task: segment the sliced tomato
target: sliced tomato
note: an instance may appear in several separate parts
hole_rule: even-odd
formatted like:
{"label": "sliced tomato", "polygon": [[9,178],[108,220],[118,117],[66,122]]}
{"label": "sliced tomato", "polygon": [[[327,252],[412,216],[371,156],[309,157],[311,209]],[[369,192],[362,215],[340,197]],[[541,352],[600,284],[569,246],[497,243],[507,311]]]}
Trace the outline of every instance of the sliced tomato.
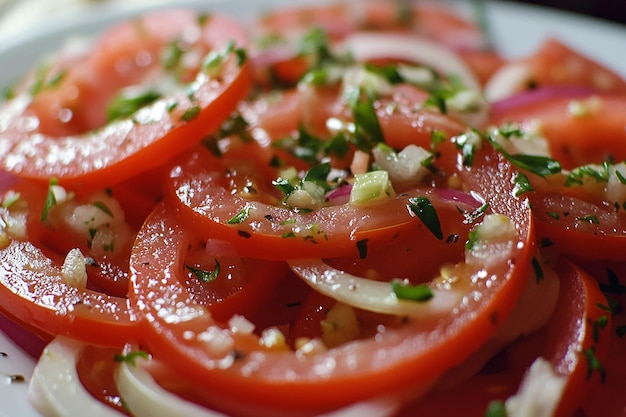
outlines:
{"label": "sliced tomato", "polygon": [[607,357],[600,362],[606,372],[606,379],[603,383],[595,385],[585,398],[581,407],[586,415],[590,417],[612,416],[621,417],[626,416],[626,400],[623,394],[623,390],[626,383],[626,363],[623,359],[626,354],[626,314],[623,308],[626,302],[626,264],[622,261],[586,261],[580,264],[596,278],[609,303],[612,313],[612,319],[610,324],[608,337],[610,341]]}
{"label": "sliced tomato", "polygon": [[523,105],[502,114],[492,120],[492,124],[499,125],[509,122],[518,123],[523,127],[544,136],[547,140],[551,157],[559,161],[565,170],[592,163],[599,164],[605,161],[626,161],[626,154],[622,145],[626,138],[626,118],[624,110],[626,106],[626,96],[620,95],[592,94],[573,99],[568,97],[557,96],[528,105]]}
{"label": "sliced tomato", "polygon": [[[59,85],[50,86],[41,96],[31,97],[27,91],[2,105],[3,120],[8,120],[0,133],[0,165],[5,170],[20,176],[46,181],[55,176],[62,184],[93,185],[103,187],[116,183],[161,164],[171,157],[217,129],[252,86],[248,63],[236,49],[246,45],[245,29],[229,18],[217,14],[203,20],[192,11],[156,11],[112,29],[89,53],[84,63],[68,70],[68,75],[62,78]],[[183,36],[190,27],[196,27],[199,32],[196,42],[206,51],[223,55],[221,62],[209,68],[198,62],[197,73],[193,81],[160,98],[141,110],[104,125],[105,109],[114,92],[140,81],[149,82],[163,70],[159,57],[171,43],[188,41]],[[55,123],[67,126],[63,115],[78,112],[81,120],[77,120],[70,134],[54,136],[54,127],[43,118],[43,110],[57,112]],[[81,108],[97,113],[80,115]],[[45,103],[37,108],[38,100]]]}
{"label": "sliced tomato", "polygon": [[78,351],[76,361],[76,372],[82,384],[89,393],[95,398],[122,413],[129,414],[123,403],[115,383],[114,373],[118,365],[115,360],[116,356],[122,351],[118,348],[106,348],[99,346],[84,344]]}
{"label": "sliced tomato", "polygon": [[626,93],[626,80],[614,71],[554,38],[550,38],[530,56],[522,59],[512,61],[502,67],[488,82],[486,86],[486,95],[491,100],[499,100],[511,96],[520,92],[542,87],[558,85],[572,85],[589,87],[605,93]]}
{"label": "sliced tomato", "polygon": [[594,203],[575,197],[554,192],[550,193],[538,193],[529,196],[532,203],[535,217],[537,221],[537,233],[540,238],[546,238],[559,252],[573,255],[577,255],[583,258],[622,260],[626,249],[626,220],[622,214],[616,212],[616,208],[605,203]]}
{"label": "sliced tomato", "polygon": [[84,288],[74,287],[63,280],[60,264],[45,256],[39,249],[28,242],[12,241],[8,246],[0,251],[0,295],[2,311],[27,327],[48,335],[64,335],[95,344],[110,346],[121,346],[128,340],[136,340],[139,335],[137,331],[137,324],[125,298],[114,297]]}
{"label": "sliced tomato", "polygon": [[[512,246],[512,254],[480,268],[491,279],[488,286],[480,279],[475,279],[477,297],[470,297],[467,303],[441,320],[432,328],[408,321],[405,325],[391,326],[383,333],[347,344],[310,357],[298,355],[285,346],[264,346],[256,334],[227,333],[232,343],[218,346],[203,337],[203,332],[220,330],[220,325],[203,306],[193,301],[182,283],[180,265],[184,253],[186,232],[177,227],[178,221],[164,204],[151,217],[140,232],[131,260],[133,273],[131,297],[144,324],[148,346],[157,359],[176,364],[181,373],[199,388],[215,407],[237,414],[274,415],[310,415],[376,395],[411,389],[419,391],[430,385],[435,378],[448,367],[461,361],[488,339],[498,323],[505,318],[525,285],[533,242],[532,220],[526,202],[512,197],[514,170],[496,153],[488,148],[476,155],[476,166],[464,168],[460,174],[471,189],[479,189],[495,211],[512,219],[519,234],[519,242]],[[458,270],[460,274],[472,274],[473,266]],[[245,392],[246,405],[236,400]],[[384,357],[386,361],[372,361],[371,357]],[[183,176],[186,168],[176,171]]]}
{"label": "sliced tomato", "polygon": [[[346,204],[323,207],[308,213],[300,213],[278,203],[278,199],[262,195],[264,177],[259,182],[253,172],[246,181],[235,181],[239,168],[228,165],[228,160],[215,158],[206,150],[199,148],[178,160],[172,169],[171,182],[166,194],[178,208],[182,222],[193,226],[201,235],[231,242],[243,256],[270,259],[291,259],[301,257],[335,257],[345,255],[359,256],[359,246],[367,241],[369,245],[380,245],[392,242],[399,231],[415,223],[416,219],[408,208],[409,199],[420,195],[429,197],[435,206],[441,206],[445,213],[460,216],[455,201],[444,202],[436,193],[427,189],[410,191],[381,204],[368,204],[364,205]],[[231,187],[233,183],[253,184],[257,194],[247,198],[241,195],[241,190]],[[242,219],[235,222],[231,220],[243,214]]]}
{"label": "sliced tomato", "polygon": [[[545,327],[537,332],[517,340],[486,365],[482,371],[456,387],[437,390],[403,410],[400,416],[409,416],[419,412],[425,415],[464,415],[470,417],[483,417],[491,401],[505,401],[514,394],[522,381],[530,376],[526,373],[533,361],[540,357],[550,362],[556,376],[565,380],[553,416],[565,417],[574,415],[587,395],[594,392],[595,386],[602,392],[605,377],[611,373],[607,360],[607,354],[612,345],[610,312],[606,310],[606,298],[593,277],[567,260],[561,259],[557,268],[560,284],[560,292],[554,311]],[[595,368],[591,361],[595,360],[602,368]],[[592,416],[614,414],[587,414]],[[525,399],[532,402],[532,398]]]}
{"label": "sliced tomato", "polygon": [[[9,188],[20,198],[7,207],[0,208],[0,234],[2,238],[0,249],[0,311],[45,338],[58,335],[64,335],[95,344],[122,346],[126,338],[138,338],[136,322],[130,311],[125,297],[128,287],[126,274],[128,269],[128,253],[113,261],[105,258],[98,258],[99,264],[95,266],[86,266],[86,270],[99,270],[96,274],[88,273],[87,287],[71,285],[63,275],[62,266],[68,250],[83,245],[83,241],[73,243],[64,241],[65,236],[58,237],[57,247],[45,244],[49,231],[41,218],[48,189],[40,184],[24,180],[16,180]],[[100,292],[107,288],[111,293]]]}

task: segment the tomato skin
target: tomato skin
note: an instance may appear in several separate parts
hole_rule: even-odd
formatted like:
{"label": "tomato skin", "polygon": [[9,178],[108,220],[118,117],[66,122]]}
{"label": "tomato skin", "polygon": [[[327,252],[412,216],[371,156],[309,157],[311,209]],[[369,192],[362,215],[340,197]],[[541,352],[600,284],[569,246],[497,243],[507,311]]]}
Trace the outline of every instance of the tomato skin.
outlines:
{"label": "tomato skin", "polygon": [[126,299],[110,296],[90,290],[73,287],[63,282],[60,273],[60,267],[56,265],[37,248],[27,242],[12,241],[7,248],[0,251],[0,291],[1,309],[22,322],[41,332],[51,335],[66,335],[86,342],[108,346],[122,346],[128,340],[134,340],[138,337],[136,323],[127,303]]}
{"label": "tomato skin", "polygon": [[494,74],[488,81],[486,87],[486,95],[493,100],[498,100],[539,87],[556,86],[569,86],[588,87],[601,93],[622,94],[626,91],[626,80],[615,72],[577,51],[555,38],[549,38],[531,55],[525,58],[511,61]]}
{"label": "tomato skin", "polygon": [[[579,256],[586,259],[606,259],[621,260],[626,249],[626,226],[622,215],[615,212],[615,208],[606,205],[589,202],[566,194],[548,193],[537,192],[529,197],[533,206],[534,216],[537,220],[537,233],[539,238],[546,239],[561,253]],[[593,222],[586,220],[591,214],[599,220]]]}
{"label": "tomato skin", "polygon": [[[164,213],[172,201],[165,200],[165,206],[158,209],[140,232],[131,260],[133,275],[130,298],[142,319],[148,346],[157,359],[179,364],[180,372],[201,388],[213,406],[231,413],[262,415],[264,409],[268,415],[309,415],[335,408],[366,397],[412,388],[418,393],[429,385],[445,367],[462,360],[487,339],[496,326],[511,310],[513,302],[525,286],[532,247],[533,228],[529,210],[524,201],[512,198],[512,169],[501,156],[489,148],[476,157],[476,166],[464,168],[461,174],[471,189],[482,189],[495,211],[510,217],[517,226],[520,241],[512,260],[494,268],[491,274],[501,280],[489,290],[481,286],[480,291],[485,295],[477,305],[468,306],[464,313],[444,319],[437,325],[444,326],[436,333],[447,336],[435,344],[424,344],[430,332],[410,325],[387,331],[391,337],[375,341],[375,349],[382,349],[390,360],[380,363],[371,360],[371,338],[320,354],[315,361],[332,361],[333,378],[321,377],[315,367],[308,368],[310,361],[297,358],[293,352],[260,348],[256,337],[233,334],[237,352],[250,354],[237,355],[237,360],[226,369],[216,369],[218,359],[200,346],[195,338],[183,338],[183,334],[197,333],[216,324],[208,312],[190,300],[186,291],[179,283],[175,272],[181,256],[176,250],[181,244],[185,232],[172,228],[176,221]],[[245,406],[232,399],[244,390],[248,401]],[[187,305],[183,322],[174,305]],[[148,300],[158,300],[159,313],[153,310],[154,303]],[[348,366],[355,361],[360,365],[355,368]],[[150,236],[159,236],[158,243]],[[246,369],[256,369],[251,375]]]}
{"label": "tomato skin", "polygon": [[[359,256],[359,242],[367,238],[367,245],[376,247],[393,242],[400,230],[411,228],[418,221],[408,208],[408,201],[412,196],[421,195],[426,196],[445,211],[447,217],[460,216],[455,203],[445,201],[435,192],[428,188],[416,188],[382,202],[364,205],[345,204],[326,206],[310,213],[299,213],[282,205],[269,204],[265,201],[255,201],[238,195],[238,190],[229,189],[233,179],[223,174],[236,171],[224,160],[217,159],[200,147],[173,164],[169,185],[166,190],[166,198],[177,208],[181,222],[196,229],[201,235],[231,242],[242,256],[279,260],[314,256],[318,257]],[[227,223],[238,214],[247,211],[249,216],[236,224]],[[260,181],[249,180],[259,191],[267,180],[261,177]],[[266,200],[268,195],[260,195],[251,197]],[[456,229],[450,229],[446,236],[457,233]],[[296,234],[299,229],[306,231],[301,235]]]}
{"label": "tomato skin", "polygon": [[85,344],[79,351],[76,363],[76,370],[80,380],[83,385],[91,395],[103,403],[126,415],[130,415],[124,406],[114,380],[114,372],[118,365],[114,357],[120,353],[120,349],[116,348],[104,348],[100,346]]}
{"label": "tomato skin", "polygon": [[[56,177],[64,185],[94,186],[105,187],[162,164],[174,154],[196,143],[204,136],[213,132],[247,94],[251,86],[251,73],[248,61],[240,63],[233,52],[224,62],[220,77],[213,79],[202,71],[189,86],[191,93],[179,90],[171,96],[158,100],[149,107],[149,113],[134,113],[139,124],[128,118],[112,122],[104,128],[77,135],[55,137],[40,133],[32,122],[32,117],[26,111],[31,99],[24,93],[3,104],[1,110],[9,122],[0,134],[0,164],[5,170],[20,176],[47,182],[52,177]],[[202,31],[206,42],[218,51],[225,48],[229,41],[234,39],[237,47],[244,46],[247,42],[244,30],[230,19],[222,16],[213,16]],[[181,12],[188,17],[179,21],[179,25],[196,20],[192,12]],[[78,150],[68,159],[66,149]],[[185,112],[190,112],[194,116],[187,117]]]}
{"label": "tomato skin", "polygon": [[[556,270],[561,280],[561,293],[556,308],[558,312],[550,321],[546,339],[547,348],[544,354],[553,364],[558,375],[567,377],[567,383],[554,416],[561,417],[571,416],[580,405],[581,400],[593,385],[600,383],[603,378],[599,371],[591,370],[583,352],[591,349],[601,364],[605,361],[610,343],[611,315],[606,309],[608,304],[605,295],[601,292],[595,279],[584,270],[563,257],[558,263]],[[608,321],[604,324],[598,324],[604,319]],[[567,338],[561,336],[565,330]]]}
{"label": "tomato skin", "polygon": [[[610,320],[601,326],[596,325],[599,319],[610,318],[606,310],[606,297],[602,294],[594,277],[572,262],[561,257],[555,264],[560,284],[559,296],[554,311],[546,325],[531,335],[524,335],[507,347],[479,373],[451,388],[437,390],[403,410],[399,416],[411,416],[418,412],[426,416],[447,416],[462,415],[470,417],[483,417],[490,401],[505,401],[516,392],[526,370],[536,358],[541,357],[551,362],[557,375],[567,380],[554,414],[555,417],[574,416],[584,400],[596,387],[601,390],[600,375],[597,371],[590,373],[583,351],[592,348],[601,364],[606,364],[607,354],[614,342],[610,333]],[[588,414],[592,416],[616,414]],[[607,373],[612,372],[606,366]]]}
{"label": "tomato skin", "polygon": [[611,416],[622,417],[626,416],[626,398],[624,398],[624,387],[626,383],[626,363],[624,359],[626,352],[626,340],[624,334],[626,327],[626,313],[623,308],[626,303],[626,264],[621,259],[612,261],[602,260],[591,260],[576,258],[576,262],[596,279],[606,297],[613,309],[611,316],[610,326],[607,326],[609,343],[607,355],[601,363],[606,371],[606,380],[602,383],[594,385],[585,397],[581,407],[586,416],[592,417]]}
{"label": "tomato skin", "polygon": [[600,164],[608,160],[622,161],[626,159],[626,155],[623,144],[626,139],[626,112],[626,96],[610,94],[597,94],[582,97],[576,101],[584,106],[581,114],[572,113],[571,108],[572,99],[567,97],[553,97],[528,106],[521,106],[497,117],[490,122],[496,125],[501,125],[507,122],[513,122],[530,127],[534,124],[538,125],[539,131],[548,141],[550,156],[559,161],[564,169],[570,169],[590,163]]}

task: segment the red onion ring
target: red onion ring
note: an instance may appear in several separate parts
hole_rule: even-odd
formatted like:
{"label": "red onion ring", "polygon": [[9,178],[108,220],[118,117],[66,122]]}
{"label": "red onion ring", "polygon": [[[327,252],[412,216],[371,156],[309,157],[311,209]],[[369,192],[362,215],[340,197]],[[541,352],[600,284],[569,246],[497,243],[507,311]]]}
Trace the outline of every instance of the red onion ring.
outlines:
{"label": "red onion ring", "polygon": [[525,91],[503,99],[493,102],[491,108],[492,118],[498,119],[509,112],[522,107],[531,105],[547,99],[558,97],[563,97],[576,98],[588,96],[600,91],[591,87],[575,85],[553,85]]}
{"label": "red onion ring", "polygon": [[0,314],[0,330],[16,345],[33,358],[38,358],[41,354],[47,343],[35,334],[25,328],[14,322],[3,314]]}

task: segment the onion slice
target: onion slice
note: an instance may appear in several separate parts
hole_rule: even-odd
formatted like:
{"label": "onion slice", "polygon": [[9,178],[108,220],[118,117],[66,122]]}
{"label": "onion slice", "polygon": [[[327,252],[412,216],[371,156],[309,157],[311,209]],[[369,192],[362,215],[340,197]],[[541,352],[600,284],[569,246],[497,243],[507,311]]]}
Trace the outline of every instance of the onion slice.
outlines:
{"label": "onion slice", "polygon": [[77,373],[76,364],[83,343],[63,336],[59,336],[46,346],[34,370],[29,387],[28,397],[35,408],[45,416],[66,417],[82,416],[97,417],[121,417],[125,415],[93,398],[81,382]]}
{"label": "onion slice", "polygon": [[347,305],[365,310],[374,312],[408,317],[425,320],[436,319],[450,312],[458,303],[463,296],[459,291],[432,288],[434,296],[430,300],[421,302],[399,299],[393,292],[390,283],[372,280],[355,276],[330,266],[319,259],[307,259],[303,260],[293,260],[288,262],[292,271],[317,291]]}
{"label": "onion slice", "polygon": [[357,32],[347,37],[341,46],[347,51],[358,61],[367,61],[382,58],[394,58],[430,67],[440,74],[447,76],[453,75],[459,78],[468,89],[481,91],[481,85],[475,75],[460,57],[450,50],[440,44],[423,38],[393,33],[387,34],[383,33]]}
{"label": "onion slice", "polygon": [[118,390],[124,402],[128,407],[134,417],[152,417],[162,415],[170,417],[228,417],[223,414],[186,400],[162,388],[144,368],[141,363],[146,359],[137,358],[133,365],[123,361],[119,367],[115,377]]}

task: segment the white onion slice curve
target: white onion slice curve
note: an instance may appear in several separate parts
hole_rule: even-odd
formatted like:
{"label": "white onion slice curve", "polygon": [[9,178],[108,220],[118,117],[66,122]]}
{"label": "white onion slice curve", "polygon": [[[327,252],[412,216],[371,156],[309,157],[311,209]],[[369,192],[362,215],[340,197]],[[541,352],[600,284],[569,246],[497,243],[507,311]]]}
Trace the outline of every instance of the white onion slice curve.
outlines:
{"label": "white onion slice curve", "polygon": [[426,39],[398,34],[390,34],[366,32],[357,32],[347,37],[340,45],[340,49],[347,51],[358,61],[364,61],[384,57],[392,57],[427,66],[446,76],[454,75],[459,78],[469,90],[481,91],[481,85],[474,74],[460,57],[442,45]]}
{"label": "white onion slice curve", "polygon": [[186,400],[161,387],[141,365],[145,359],[137,358],[135,364],[121,363],[115,375],[116,386],[124,402],[134,417],[153,417],[157,416],[180,417],[229,417],[226,415]]}
{"label": "white onion slice curve", "polygon": [[392,290],[390,283],[372,280],[353,275],[332,267],[319,259],[304,259],[287,261],[292,271],[317,291],[347,305],[369,311],[386,314],[408,317],[425,320],[436,319],[451,312],[463,297],[460,291],[432,288],[434,295],[430,300],[422,302],[398,299]]}
{"label": "white onion slice curve", "polygon": [[83,343],[60,335],[46,346],[35,368],[30,382],[28,396],[32,404],[39,412],[48,417],[73,417],[78,416],[101,417],[125,417],[122,413],[102,403],[93,397],[82,384],[76,370],[76,363]]}

